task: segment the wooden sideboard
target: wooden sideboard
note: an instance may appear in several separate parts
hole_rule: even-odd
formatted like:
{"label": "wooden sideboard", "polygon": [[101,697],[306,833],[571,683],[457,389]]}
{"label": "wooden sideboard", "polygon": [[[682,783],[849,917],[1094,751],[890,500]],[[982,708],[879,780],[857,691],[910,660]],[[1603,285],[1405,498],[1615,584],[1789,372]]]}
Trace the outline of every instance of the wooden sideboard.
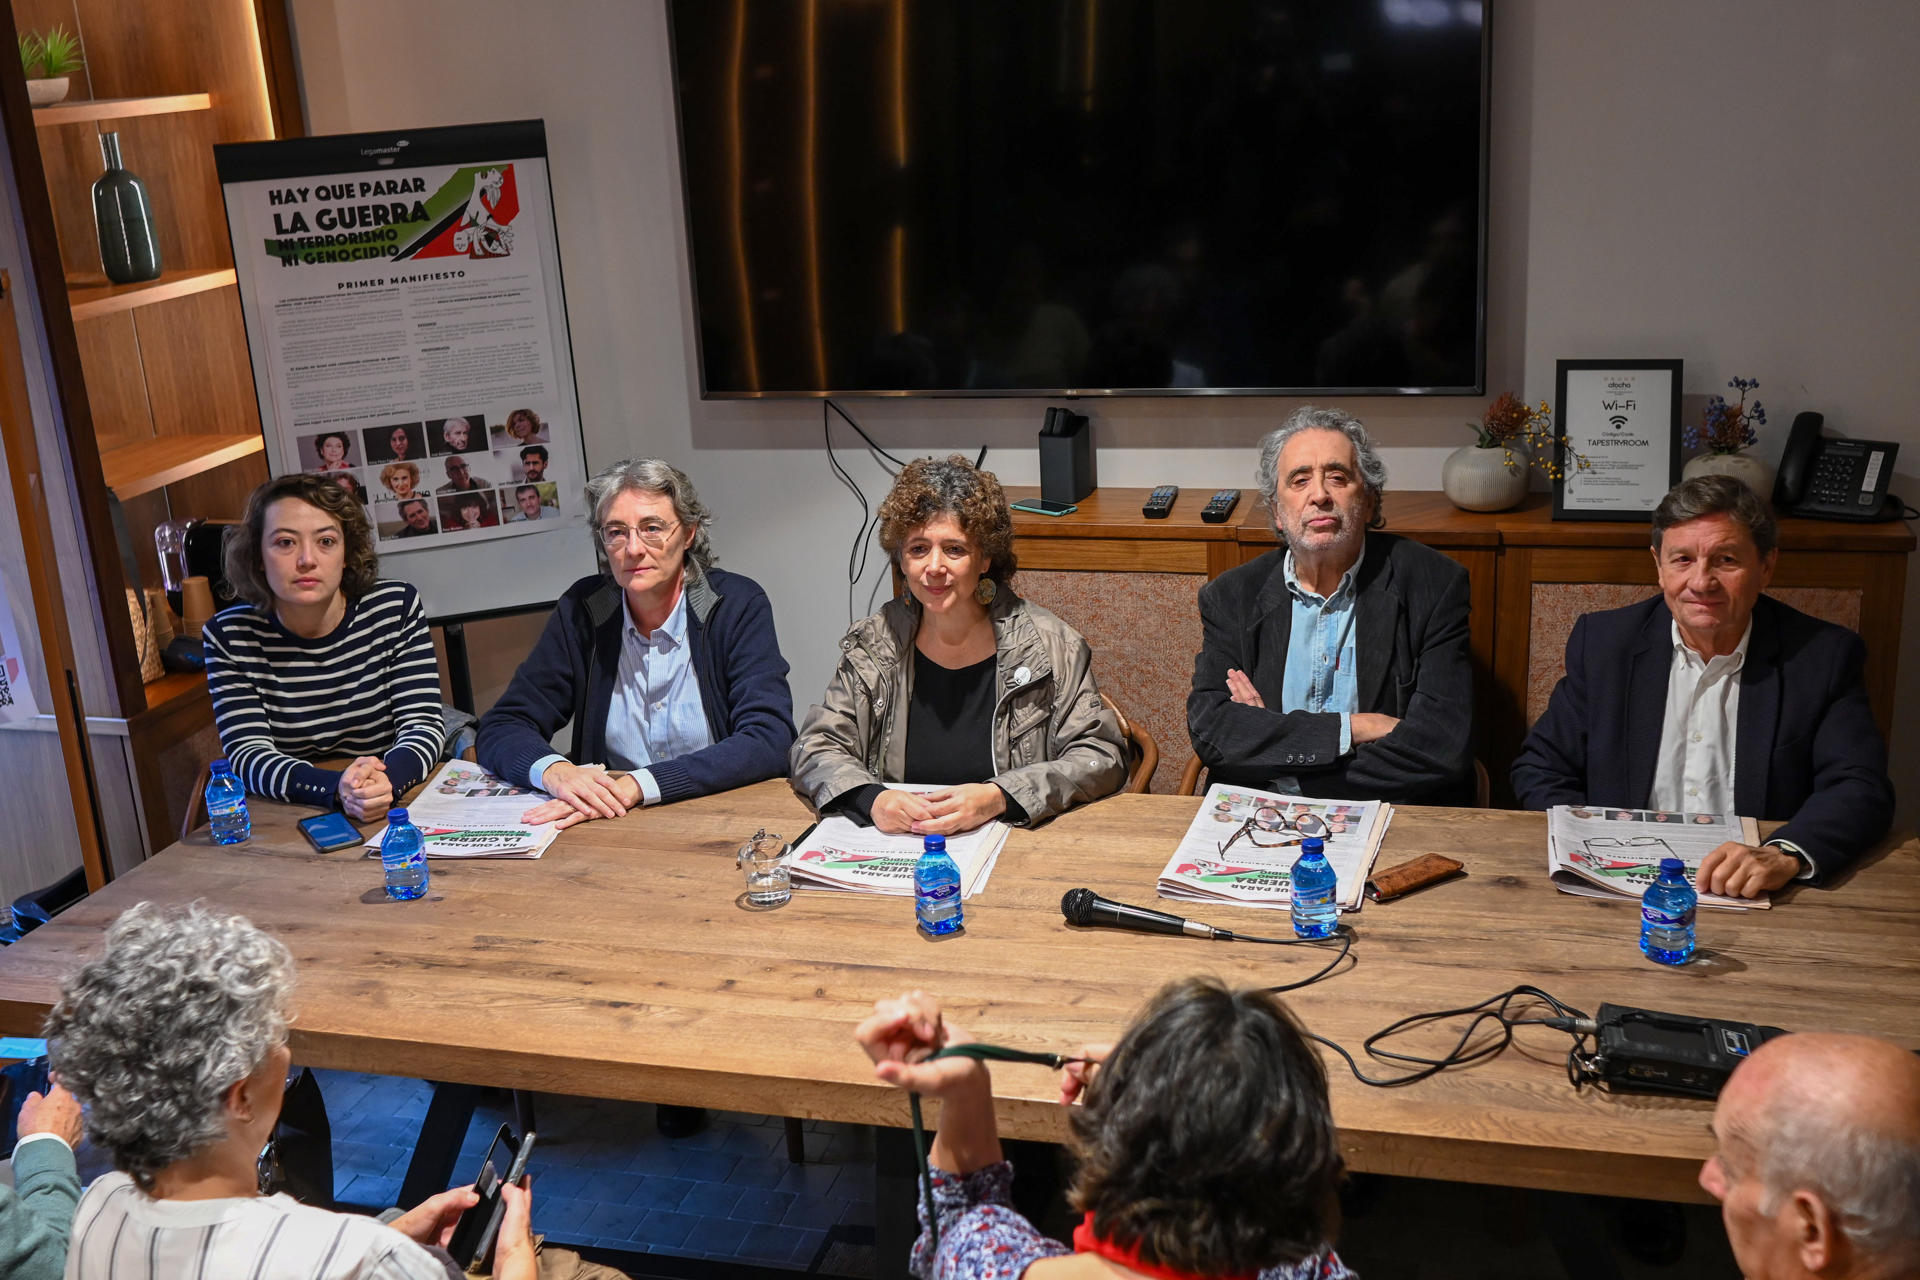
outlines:
{"label": "wooden sideboard", "polygon": [[[1168,519],[1149,521],[1141,513],[1148,489],[1103,487],[1062,518],[1014,512],[1021,593],[1057,611],[1090,638],[1101,685],[1158,739],[1162,761],[1153,789],[1171,790],[1190,752],[1185,730],[1185,701],[1200,635],[1196,596],[1203,582],[1278,545],[1266,512],[1249,489],[1228,524],[1204,525],[1198,517],[1211,489],[1183,489]],[[1513,756],[1561,672],[1566,635],[1580,613],[1632,603],[1657,590],[1645,524],[1553,521],[1549,494],[1533,494],[1518,510],[1488,514],[1459,511],[1438,492],[1389,492],[1385,501],[1386,530],[1420,541],[1460,562],[1470,572],[1478,750],[1493,780],[1495,798],[1510,798],[1505,779]],[[1867,685],[1883,733],[1891,733],[1907,560],[1916,539],[1902,522],[1864,526],[1786,518],[1780,522],[1781,558],[1770,593],[1799,609],[1858,630],[1868,645]],[[1036,488],[1008,487],[1009,498],[1038,496]]]}

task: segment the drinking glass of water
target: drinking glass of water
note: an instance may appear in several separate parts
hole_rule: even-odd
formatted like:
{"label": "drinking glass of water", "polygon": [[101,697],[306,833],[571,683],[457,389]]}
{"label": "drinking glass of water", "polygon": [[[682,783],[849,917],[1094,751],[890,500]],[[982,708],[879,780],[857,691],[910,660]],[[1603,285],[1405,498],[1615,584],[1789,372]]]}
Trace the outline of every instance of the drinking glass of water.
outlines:
{"label": "drinking glass of water", "polygon": [[768,834],[762,829],[740,847],[737,860],[745,875],[748,904],[762,908],[778,907],[787,903],[791,896],[791,880],[787,857],[791,849],[779,834]]}

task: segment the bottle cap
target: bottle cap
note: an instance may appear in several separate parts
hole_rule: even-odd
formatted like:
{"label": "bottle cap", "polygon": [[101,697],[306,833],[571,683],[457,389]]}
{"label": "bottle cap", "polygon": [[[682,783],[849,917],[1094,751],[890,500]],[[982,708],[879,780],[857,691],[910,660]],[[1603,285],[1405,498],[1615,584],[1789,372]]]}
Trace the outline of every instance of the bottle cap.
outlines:
{"label": "bottle cap", "polygon": [[1670,873],[1684,877],[1685,871],[1685,864],[1680,858],[1665,858],[1660,861],[1659,868],[1661,874]]}
{"label": "bottle cap", "polygon": [[1317,836],[1307,836],[1302,841],[1301,849],[1303,855],[1318,854],[1324,854],[1324,840]]}
{"label": "bottle cap", "polygon": [[224,758],[212,760],[210,767],[210,771],[216,773],[226,771],[230,771],[230,762]]}
{"label": "bottle cap", "polygon": [[403,807],[397,807],[389,810],[389,820],[391,826],[408,822],[408,811]]}
{"label": "bottle cap", "polygon": [[944,852],[946,844],[944,836],[940,834],[930,834],[924,838],[924,852]]}

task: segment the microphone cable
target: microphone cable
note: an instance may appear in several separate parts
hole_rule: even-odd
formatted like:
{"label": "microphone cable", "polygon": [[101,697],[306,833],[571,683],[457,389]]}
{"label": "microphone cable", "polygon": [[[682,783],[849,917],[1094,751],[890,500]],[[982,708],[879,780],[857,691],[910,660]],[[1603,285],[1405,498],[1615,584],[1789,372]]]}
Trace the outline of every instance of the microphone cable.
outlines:
{"label": "microphone cable", "polygon": [[[922,1063],[944,1058],[965,1057],[973,1060],[1043,1065],[1055,1070],[1071,1063],[1089,1063],[1092,1059],[1045,1052],[1026,1051],[990,1044],[973,1042],[943,1047],[922,1059]],[[929,1148],[924,1127],[920,1093],[908,1091],[915,1154],[920,1173],[921,1191],[931,1242],[929,1257],[937,1255],[939,1244],[938,1219],[933,1197]]]}
{"label": "microphone cable", "polygon": [[[1410,1065],[1418,1069],[1394,1078],[1373,1078],[1362,1072],[1354,1056],[1334,1040],[1307,1030],[1306,1037],[1337,1052],[1360,1083],[1376,1087],[1396,1087],[1427,1079],[1446,1069],[1491,1058],[1511,1045],[1516,1027],[1538,1025],[1565,1031],[1575,1037],[1567,1056],[1569,1079],[1576,1079],[1576,1058],[1588,1035],[1578,1024],[1592,1025],[1587,1015],[1540,988],[1522,984],[1466,1007],[1409,1015],[1366,1037],[1361,1052],[1381,1063]],[[1452,1049],[1438,1058],[1398,1052],[1380,1047],[1381,1042],[1429,1025],[1463,1017],[1468,1019]],[[1545,1004],[1556,1016],[1544,1018],[1516,1016],[1516,1002]],[[1473,1039],[1489,1022],[1499,1028],[1497,1036],[1485,1044],[1468,1048]]]}
{"label": "microphone cable", "polygon": [[[1332,975],[1340,964],[1351,956],[1353,943],[1357,935],[1351,925],[1337,924],[1333,935],[1323,938],[1281,937],[1265,937],[1225,931],[1229,936],[1220,940],[1270,945],[1318,945],[1338,938],[1338,949],[1333,958],[1320,969],[1306,978],[1265,988],[1269,993],[1282,994],[1309,986]],[[1357,957],[1353,957],[1353,966],[1357,968]]]}

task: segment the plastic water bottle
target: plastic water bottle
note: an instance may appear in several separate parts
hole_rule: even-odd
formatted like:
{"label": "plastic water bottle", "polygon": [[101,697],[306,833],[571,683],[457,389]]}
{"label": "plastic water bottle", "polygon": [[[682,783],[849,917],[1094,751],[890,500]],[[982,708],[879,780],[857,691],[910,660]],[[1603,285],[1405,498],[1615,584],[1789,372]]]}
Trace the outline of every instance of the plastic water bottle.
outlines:
{"label": "plastic water bottle", "polygon": [[1302,843],[1302,851],[1291,871],[1291,915],[1296,936],[1304,938],[1330,937],[1336,930],[1339,912],[1336,894],[1337,877],[1324,852],[1324,840],[1318,837],[1306,837]]}
{"label": "plastic water bottle", "polygon": [[219,759],[212,763],[210,777],[205,789],[205,801],[214,842],[223,845],[237,844],[249,840],[251,828],[243,784],[233,772],[227,759]]}
{"label": "plastic water bottle", "polygon": [[1661,860],[1657,881],[1646,889],[1643,896],[1640,948],[1648,958],[1658,963],[1670,965],[1684,964],[1691,958],[1696,946],[1695,927],[1697,893],[1685,878],[1683,862],[1675,857]]}
{"label": "plastic water bottle", "polygon": [[402,807],[389,810],[389,827],[383,839],[381,849],[386,893],[389,898],[401,901],[416,899],[426,894],[430,878],[422,833],[408,819],[408,811]]}
{"label": "plastic water bottle", "polygon": [[947,852],[944,836],[933,834],[925,837],[923,852],[914,867],[916,915],[919,928],[928,935],[939,936],[956,932],[963,928],[963,918],[960,875],[957,865]]}

